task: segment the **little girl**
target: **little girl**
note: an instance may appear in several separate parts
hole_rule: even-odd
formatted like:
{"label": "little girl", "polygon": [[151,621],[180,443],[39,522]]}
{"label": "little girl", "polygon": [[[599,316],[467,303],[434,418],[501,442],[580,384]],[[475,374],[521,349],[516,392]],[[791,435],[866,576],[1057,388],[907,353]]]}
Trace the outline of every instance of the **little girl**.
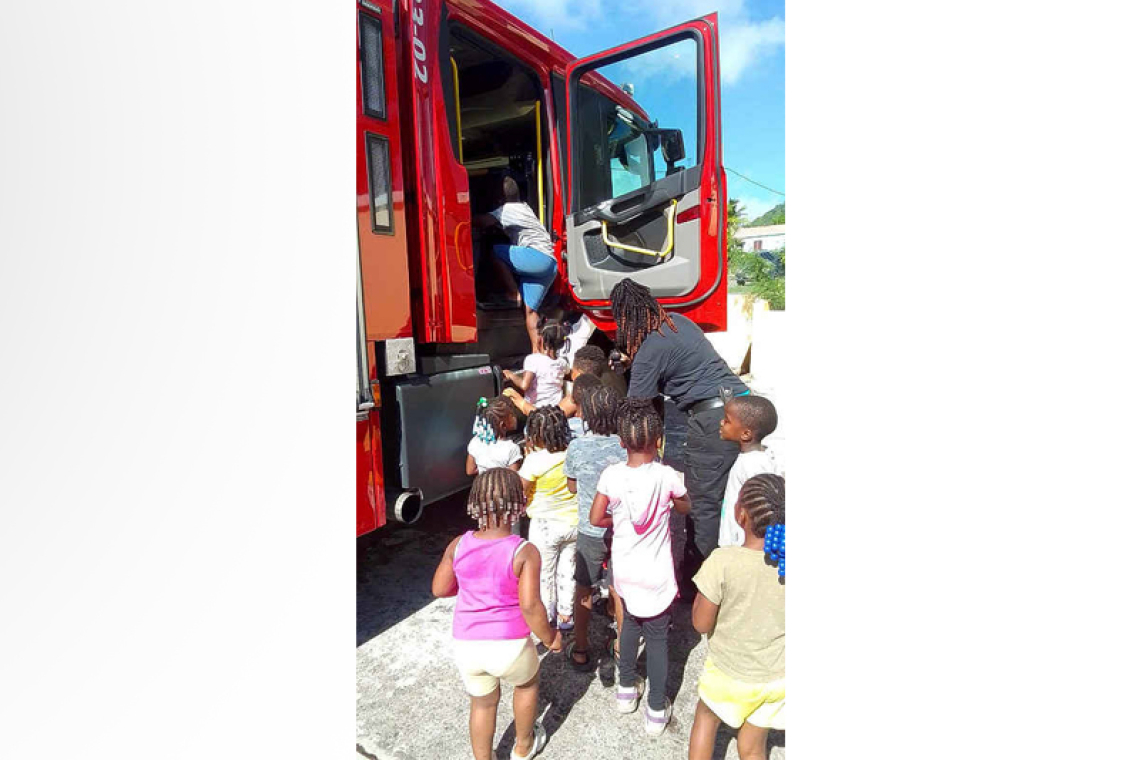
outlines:
{"label": "little girl", "polygon": [[506,398],[499,396],[482,405],[477,413],[477,417],[472,439],[467,447],[466,470],[467,475],[476,475],[495,467],[507,467],[517,472],[521,464],[522,453],[518,444],[506,437],[517,428],[518,424],[513,407]]}
{"label": "little girl", "polygon": [[737,741],[741,760],[765,760],[768,729],[785,729],[783,710],[785,698],[784,635],[784,562],[785,478],[774,474],[759,474],[748,479],[741,488],[733,516],[746,535],[743,545],[714,549],[694,578],[698,590],[692,609],[693,628],[708,635],[709,654],[698,687],[699,698],[691,734],[689,758],[699,760],[711,759],[718,727],[722,721],[739,730]]}
{"label": "little girl", "polygon": [[672,604],[678,589],[675,578],[669,525],[671,506],[686,515],[692,506],[679,472],[657,461],[658,444],[663,434],[663,423],[649,400],[624,400],[618,422],[618,436],[627,453],[627,462],[608,466],[600,477],[589,517],[592,525],[602,528],[613,526],[612,569],[615,589],[625,605],[619,650],[627,655],[618,658],[619,684],[616,697],[618,712],[635,712],[643,686],[636,673],[636,655],[641,634],[645,634],[649,688],[645,717],[645,730],[651,735],[661,735],[671,718],[672,706],[665,693],[668,659],[667,640]]}
{"label": "little girl", "polygon": [[565,332],[560,323],[552,322],[543,327],[540,336],[540,351],[526,357],[521,375],[504,368],[503,373],[505,379],[517,386],[524,395],[523,399],[532,407],[551,406],[559,404],[563,397],[563,384],[569,368],[563,359],[557,357],[566,342]]}
{"label": "little girl", "polygon": [[529,537],[541,556],[541,597],[550,619],[557,617],[560,628],[571,629],[575,587],[574,572],[578,514],[576,496],[568,490],[564,467],[566,453],[571,437],[566,417],[559,408],[551,406],[536,408],[527,419],[526,430],[527,453],[519,473],[527,488],[532,489],[526,514],[531,518]]}
{"label": "little girl", "polygon": [[553,651],[561,651],[561,636],[548,624],[537,592],[540,560],[537,550],[520,537],[511,535],[511,525],[519,520],[525,504],[522,485],[516,473],[506,468],[493,468],[475,477],[468,501],[468,515],[478,520],[479,530],[466,532],[449,544],[431,582],[435,597],[457,596],[453,621],[455,659],[471,701],[470,732],[473,753],[477,760],[491,760],[501,679],[514,686],[513,706],[517,738],[511,756],[512,760],[530,760],[543,748],[547,735],[537,721],[539,664],[531,632]]}

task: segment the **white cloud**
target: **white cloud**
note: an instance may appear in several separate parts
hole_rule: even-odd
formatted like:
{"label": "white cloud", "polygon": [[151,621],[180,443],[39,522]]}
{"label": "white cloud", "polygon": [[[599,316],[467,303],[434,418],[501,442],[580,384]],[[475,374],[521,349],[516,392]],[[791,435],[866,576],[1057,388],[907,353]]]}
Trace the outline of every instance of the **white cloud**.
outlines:
{"label": "white cloud", "polygon": [[782,18],[774,17],[765,20],[753,19],[743,0],[646,0],[636,0],[633,9],[655,21],[655,29],[664,29],[716,11],[718,15],[722,85],[728,86],[737,82],[748,69],[780,51],[785,41],[785,23]]}
{"label": "white cloud", "polygon": [[[560,31],[588,29],[591,24],[602,22],[621,25],[625,16],[649,21],[649,32],[665,29],[712,12],[718,12],[722,85],[730,86],[739,81],[746,71],[779,52],[785,43],[785,21],[778,17],[763,19],[753,18],[744,0],[633,0],[609,10],[603,17],[601,0],[500,0],[500,4],[547,36],[553,30],[556,41]],[[657,72],[668,67],[669,61],[645,61],[640,72]],[[693,66],[687,61],[676,61],[675,74],[693,77]],[[634,59],[630,65],[638,65],[639,59]]]}
{"label": "white cloud", "polygon": [[720,40],[721,80],[724,85],[731,85],[738,81],[744,72],[761,61],[777,53],[784,44],[785,30],[784,20],[777,18],[773,18],[757,23],[748,22],[731,24],[722,23],[720,27]]}
{"label": "white cloud", "polygon": [[499,4],[531,25],[544,35],[549,36],[553,30],[556,42],[560,30],[583,30],[593,21],[601,17],[601,0],[499,0]]}

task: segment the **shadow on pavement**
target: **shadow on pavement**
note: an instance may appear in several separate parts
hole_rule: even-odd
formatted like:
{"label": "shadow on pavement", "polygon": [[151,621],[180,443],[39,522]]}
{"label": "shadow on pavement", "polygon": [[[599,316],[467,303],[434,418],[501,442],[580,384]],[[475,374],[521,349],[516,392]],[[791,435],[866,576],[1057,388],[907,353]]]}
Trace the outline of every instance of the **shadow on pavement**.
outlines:
{"label": "shadow on pavement", "polygon": [[357,539],[357,643],[358,647],[431,603],[434,598],[431,593],[431,580],[439,560],[451,539],[474,526],[465,511],[466,491],[427,507],[422,519],[413,525],[389,523],[378,530]]}
{"label": "shadow on pavement", "polygon": [[[566,720],[575,704],[586,694],[596,675],[592,672],[578,672],[571,667],[564,653],[547,652],[539,667],[539,698],[538,713],[543,727],[547,733],[549,742],[554,742],[556,733]],[[516,728],[513,720],[501,737],[495,750],[496,757],[502,759],[508,758],[516,740]]]}

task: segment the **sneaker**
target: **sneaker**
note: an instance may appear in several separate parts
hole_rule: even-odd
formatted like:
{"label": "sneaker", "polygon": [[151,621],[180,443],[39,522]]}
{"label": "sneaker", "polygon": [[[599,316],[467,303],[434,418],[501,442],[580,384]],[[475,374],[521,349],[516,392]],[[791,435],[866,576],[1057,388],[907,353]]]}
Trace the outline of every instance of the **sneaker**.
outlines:
{"label": "sneaker", "polygon": [[536,722],[534,728],[534,739],[531,750],[527,755],[523,756],[516,754],[513,749],[510,756],[510,760],[532,760],[544,747],[547,741],[547,734],[541,723]]}
{"label": "sneaker", "polygon": [[639,700],[644,690],[644,680],[639,677],[634,687],[623,687],[619,685],[616,692],[616,708],[619,713],[632,713],[636,711]]}
{"label": "sneaker", "polygon": [[672,710],[672,703],[667,699],[665,709],[660,712],[650,709],[647,702],[645,710],[645,727],[646,733],[652,736],[659,736],[664,732],[671,718]]}

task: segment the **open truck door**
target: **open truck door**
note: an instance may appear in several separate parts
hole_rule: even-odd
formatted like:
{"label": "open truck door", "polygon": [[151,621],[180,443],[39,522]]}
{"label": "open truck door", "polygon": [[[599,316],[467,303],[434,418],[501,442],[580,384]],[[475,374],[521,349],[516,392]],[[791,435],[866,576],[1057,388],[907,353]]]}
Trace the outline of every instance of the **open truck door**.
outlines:
{"label": "open truck door", "polygon": [[[566,210],[566,269],[573,296],[581,307],[595,311],[609,309],[609,291],[626,276],[646,285],[666,308],[684,313],[708,331],[726,330],[727,282],[724,173],[722,167],[717,16],[712,14],[574,62],[566,70],[568,200]],[[601,77],[622,90],[620,99],[601,94],[613,88],[597,86]]]}

